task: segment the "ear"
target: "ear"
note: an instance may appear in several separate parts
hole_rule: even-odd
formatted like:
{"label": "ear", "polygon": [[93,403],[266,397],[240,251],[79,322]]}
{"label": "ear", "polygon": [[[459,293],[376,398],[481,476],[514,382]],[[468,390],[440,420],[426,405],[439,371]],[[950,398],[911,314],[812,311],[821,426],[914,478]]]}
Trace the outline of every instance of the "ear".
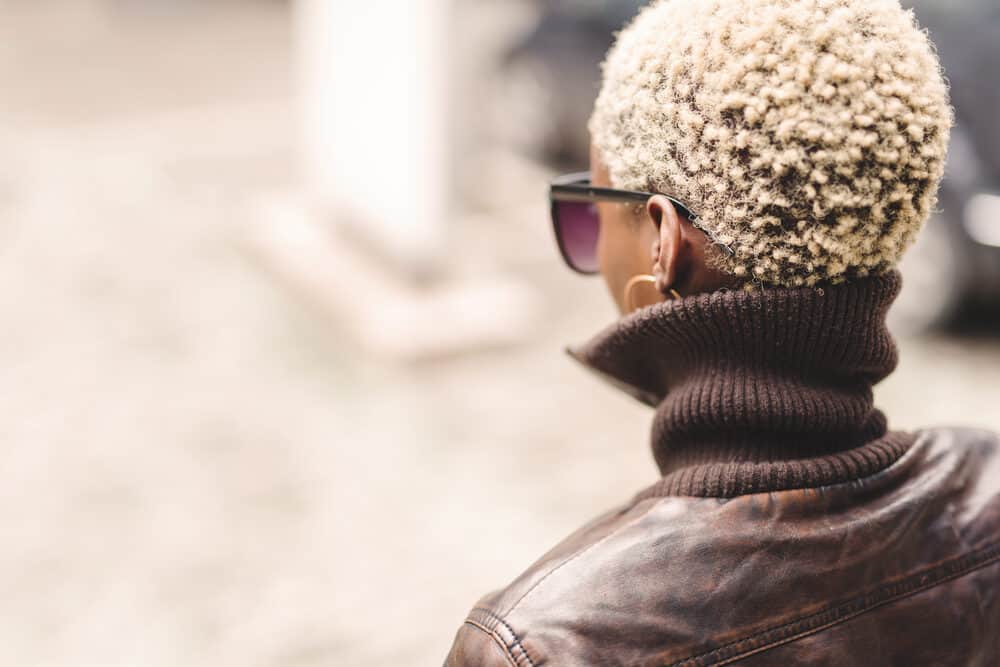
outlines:
{"label": "ear", "polygon": [[662,195],[655,195],[647,201],[646,208],[647,213],[658,229],[658,238],[652,250],[653,256],[653,274],[656,279],[656,285],[660,292],[666,294],[676,283],[680,257],[682,253],[682,228],[681,221],[672,202]]}

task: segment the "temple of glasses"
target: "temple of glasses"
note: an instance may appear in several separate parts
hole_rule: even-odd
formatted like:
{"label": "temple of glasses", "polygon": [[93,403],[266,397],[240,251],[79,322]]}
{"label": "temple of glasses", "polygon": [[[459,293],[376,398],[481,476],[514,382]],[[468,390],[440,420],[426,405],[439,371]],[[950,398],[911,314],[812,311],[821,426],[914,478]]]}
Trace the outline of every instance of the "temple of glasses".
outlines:
{"label": "temple of glasses", "polygon": [[650,197],[659,194],[671,201],[681,214],[685,217],[698,229],[707,235],[712,242],[730,255],[736,254],[729,246],[720,242],[707,230],[698,223],[699,216],[685,204],[673,196],[663,193],[653,193],[592,186],[590,172],[577,172],[554,178],[550,185],[550,197],[551,201],[588,202],[604,201],[626,203],[645,203]]}
{"label": "temple of glasses", "polygon": [[[550,195],[553,200],[562,201],[590,202],[601,201],[628,203],[644,203],[657,193],[653,193],[598,187],[591,185],[591,176],[589,172],[580,172],[562,176],[553,180],[550,187]],[[684,203],[669,195],[662,194],[678,208],[680,213],[693,222],[698,217]]]}

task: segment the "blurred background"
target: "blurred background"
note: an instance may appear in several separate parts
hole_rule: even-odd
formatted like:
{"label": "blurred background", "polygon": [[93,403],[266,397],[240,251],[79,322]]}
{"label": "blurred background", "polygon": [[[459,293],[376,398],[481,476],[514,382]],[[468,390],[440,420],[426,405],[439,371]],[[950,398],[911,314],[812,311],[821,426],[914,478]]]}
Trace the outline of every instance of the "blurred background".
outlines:
{"label": "blurred background", "polygon": [[[598,64],[615,31],[643,4],[632,0],[0,0],[0,302],[8,317],[0,335],[3,483],[0,487],[0,663],[15,665],[439,665],[465,613],[482,593],[504,584],[574,527],[655,480],[647,443],[650,412],[574,367],[562,347],[588,338],[616,317],[601,281],[578,278],[561,265],[547,218],[546,180],[557,171],[586,167],[586,121],[598,81]],[[901,368],[876,391],[895,428],[958,424],[999,428],[1000,138],[1000,6],[993,0],[924,0],[915,8],[940,48],[959,116],[940,208],[905,264],[906,293],[892,315],[901,346]]]}

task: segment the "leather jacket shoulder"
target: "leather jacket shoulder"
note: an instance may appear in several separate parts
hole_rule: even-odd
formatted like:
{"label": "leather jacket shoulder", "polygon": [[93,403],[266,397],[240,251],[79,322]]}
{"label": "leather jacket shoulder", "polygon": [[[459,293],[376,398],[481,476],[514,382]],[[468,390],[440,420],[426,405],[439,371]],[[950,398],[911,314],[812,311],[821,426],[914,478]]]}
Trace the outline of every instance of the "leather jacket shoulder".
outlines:
{"label": "leather jacket shoulder", "polygon": [[589,523],[547,553],[509,586],[480,600],[459,630],[445,666],[637,665],[690,666],[723,665],[1000,665],[1000,444],[994,434],[972,430],[940,429],[921,432],[905,455],[885,470],[859,480],[827,486],[721,498],[645,495]]}

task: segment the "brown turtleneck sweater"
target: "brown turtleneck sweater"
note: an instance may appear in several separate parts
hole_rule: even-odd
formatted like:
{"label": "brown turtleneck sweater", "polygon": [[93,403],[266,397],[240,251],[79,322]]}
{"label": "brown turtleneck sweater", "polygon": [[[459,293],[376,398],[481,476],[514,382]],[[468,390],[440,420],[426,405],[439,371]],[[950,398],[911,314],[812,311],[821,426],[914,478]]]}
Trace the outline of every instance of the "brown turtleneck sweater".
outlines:
{"label": "brown turtleneck sweater", "polygon": [[583,346],[569,351],[571,355],[638,399],[656,408],[652,434],[653,454],[663,476],[644,496],[677,495],[730,497],[749,493],[821,486],[865,477],[889,466],[905,452],[915,439],[908,434],[887,431],[886,417],[873,406],[872,386],[893,371],[897,361],[896,347],[885,325],[885,313],[900,288],[898,273],[830,287],[716,292],[665,302],[628,315]]}

